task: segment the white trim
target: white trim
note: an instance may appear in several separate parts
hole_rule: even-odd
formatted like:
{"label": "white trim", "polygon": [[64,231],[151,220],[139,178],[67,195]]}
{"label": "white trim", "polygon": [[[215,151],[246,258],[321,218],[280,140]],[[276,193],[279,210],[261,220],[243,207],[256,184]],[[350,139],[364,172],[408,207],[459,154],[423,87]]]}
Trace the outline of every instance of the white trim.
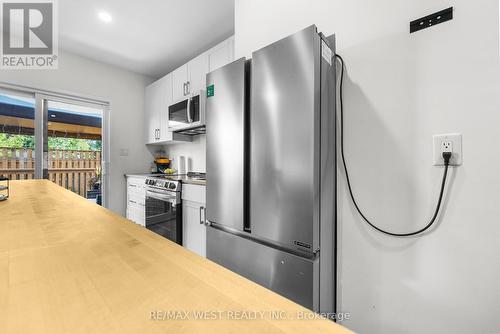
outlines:
{"label": "white trim", "polygon": [[53,90],[47,90],[39,88],[13,84],[7,83],[9,82],[0,81],[0,89],[10,90],[16,92],[22,92],[30,94],[38,93],[44,95],[50,96],[56,98],[70,99],[74,101],[78,101],[107,106],[112,102],[108,99],[97,97],[87,96],[80,94],[68,91],[64,91],[60,90],[59,91]]}
{"label": "white trim", "polygon": [[110,193],[109,189],[110,181],[109,173],[110,167],[110,154],[111,150],[110,143],[110,124],[111,108],[109,104],[103,108],[102,123],[102,141],[101,145],[102,149],[101,163],[102,177],[102,206],[109,209],[109,197]]}
{"label": "white trim", "polygon": [[34,92],[21,91],[13,89],[8,88],[4,88],[0,83],[0,93],[2,94],[9,95],[13,95],[22,97],[35,99],[35,95]]}
{"label": "white trim", "polygon": [[38,145],[37,143],[43,143],[43,127],[45,127],[43,113],[44,115],[44,101],[39,94],[35,93],[35,117],[34,122],[35,140],[35,162],[34,179],[42,179],[43,177],[44,161],[46,161],[46,155],[44,158],[44,152],[43,145]]}

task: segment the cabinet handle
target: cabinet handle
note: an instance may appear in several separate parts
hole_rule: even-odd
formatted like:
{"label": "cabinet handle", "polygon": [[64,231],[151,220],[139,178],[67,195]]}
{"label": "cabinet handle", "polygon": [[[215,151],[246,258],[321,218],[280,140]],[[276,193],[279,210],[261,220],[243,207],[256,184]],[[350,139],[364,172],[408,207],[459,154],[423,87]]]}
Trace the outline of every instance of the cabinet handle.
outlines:
{"label": "cabinet handle", "polygon": [[186,96],[187,92],[186,94],[187,88],[187,84],[185,83],[183,83],[183,96]]}
{"label": "cabinet handle", "polygon": [[158,129],[158,139],[157,137],[158,141],[161,137],[161,129]]}
{"label": "cabinet handle", "polygon": [[204,222],[205,224],[204,219],[202,219],[202,212],[204,212],[204,207],[200,207],[199,209],[200,219],[200,224],[204,224]]}
{"label": "cabinet handle", "polygon": [[186,85],[187,89],[187,94],[190,94],[190,81],[187,81]]}
{"label": "cabinet handle", "polygon": [[206,216],[207,218],[207,209],[206,207],[202,208],[204,209],[204,221],[205,225],[209,225],[209,221],[208,223]]}

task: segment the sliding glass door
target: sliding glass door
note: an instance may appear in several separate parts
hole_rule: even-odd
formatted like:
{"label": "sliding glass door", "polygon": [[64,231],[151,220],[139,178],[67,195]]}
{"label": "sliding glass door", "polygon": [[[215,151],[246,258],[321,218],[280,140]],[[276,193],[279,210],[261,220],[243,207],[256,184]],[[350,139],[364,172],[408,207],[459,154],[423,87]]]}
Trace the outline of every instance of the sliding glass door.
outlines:
{"label": "sliding glass door", "polygon": [[47,100],[47,145],[48,153],[47,168],[44,172],[44,177],[90,200],[95,200],[98,204],[102,204],[102,161],[103,151],[102,142],[103,138],[102,133],[103,115],[104,111],[102,107],[70,103],[65,100]]}
{"label": "sliding glass door", "polygon": [[0,174],[14,180],[37,178],[45,178],[95,203],[106,206],[107,175],[106,168],[108,141],[106,127],[109,109],[107,104],[78,98],[34,92],[30,93],[0,90]]}

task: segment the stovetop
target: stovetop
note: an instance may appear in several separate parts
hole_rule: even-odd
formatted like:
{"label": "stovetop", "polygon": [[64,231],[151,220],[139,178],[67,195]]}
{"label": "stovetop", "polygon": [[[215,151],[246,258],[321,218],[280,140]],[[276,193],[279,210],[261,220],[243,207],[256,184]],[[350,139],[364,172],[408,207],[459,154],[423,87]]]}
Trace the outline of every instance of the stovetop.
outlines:
{"label": "stovetop", "polygon": [[196,172],[189,172],[186,174],[160,174],[152,176],[150,177],[155,178],[160,178],[172,180],[181,180],[185,179],[202,180],[206,180],[206,173]]}
{"label": "stovetop", "polygon": [[202,182],[206,181],[206,173],[197,173],[191,172],[187,174],[163,174],[153,175],[146,178],[145,184],[151,187],[168,191],[181,191],[181,183],[186,182],[195,181]]}

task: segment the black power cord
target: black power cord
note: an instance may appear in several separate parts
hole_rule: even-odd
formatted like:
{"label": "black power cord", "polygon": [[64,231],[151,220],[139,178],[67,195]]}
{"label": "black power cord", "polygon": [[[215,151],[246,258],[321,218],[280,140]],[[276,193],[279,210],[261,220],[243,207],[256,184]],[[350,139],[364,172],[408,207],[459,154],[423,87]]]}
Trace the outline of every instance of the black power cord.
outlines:
{"label": "black power cord", "polygon": [[444,166],[445,166],[438,200],[436,208],[430,221],[422,228],[414,232],[402,233],[394,233],[380,228],[373,223],[364,215],[355,199],[352,189],[344,152],[344,128],[343,105],[343,84],[345,63],[343,59],[340,55],[335,55],[341,64],[340,85],[340,129],[341,133],[340,138],[340,147],[342,162],[344,167],[347,184],[350,196],[357,211],[366,223],[376,230],[384,234],[398,237],[415,236],[429,229],[433,225],[436,220],[440,210],[446,182],[449,164],[452,153],[450,152],[443,152]]}

